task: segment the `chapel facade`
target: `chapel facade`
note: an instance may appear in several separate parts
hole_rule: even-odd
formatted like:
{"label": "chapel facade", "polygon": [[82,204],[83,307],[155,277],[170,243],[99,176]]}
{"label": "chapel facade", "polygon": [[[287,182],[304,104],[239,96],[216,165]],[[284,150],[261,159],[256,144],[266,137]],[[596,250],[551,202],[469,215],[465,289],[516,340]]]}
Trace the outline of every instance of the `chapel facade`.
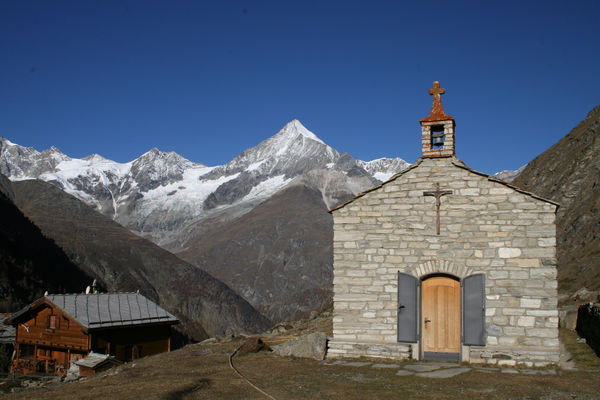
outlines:
{"label": "chapel facade", "polygon": [[334,305],[333,338],[329,343],[328,357],[373,357],[451,360],[500,365],[543,366],[559,362],[555,217],[558,204],[531,194],[486,174],[472,170],[455,156],[455,119],[445,113],[440,100],[444,90],[435,82],[430,92],[434,101],[429,115],[421,120],[422,156],[411,166],[380,185],[331,210],[334,223]]}

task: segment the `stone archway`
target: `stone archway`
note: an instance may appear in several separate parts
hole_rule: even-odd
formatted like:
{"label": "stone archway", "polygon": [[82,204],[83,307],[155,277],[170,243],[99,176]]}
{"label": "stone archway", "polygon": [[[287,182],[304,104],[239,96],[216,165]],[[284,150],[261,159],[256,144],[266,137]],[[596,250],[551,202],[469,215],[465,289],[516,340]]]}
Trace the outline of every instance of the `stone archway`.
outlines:
{"label": "stone archway", "polygon": [[417,268],[414,271],[414,275],[420,279],[429,275],[440,274],[444,274],[456,276],[461,280],[465,277],[471,275],[473,272],[471,268],[455,264],[453,261],[436,259],[434,260],[428,260],[419,264]]}

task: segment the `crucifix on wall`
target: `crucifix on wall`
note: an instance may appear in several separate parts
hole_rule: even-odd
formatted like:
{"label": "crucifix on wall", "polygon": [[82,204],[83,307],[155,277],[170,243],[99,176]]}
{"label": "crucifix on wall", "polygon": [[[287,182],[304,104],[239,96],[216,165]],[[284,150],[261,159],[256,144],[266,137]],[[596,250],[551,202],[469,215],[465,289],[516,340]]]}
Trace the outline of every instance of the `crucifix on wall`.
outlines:
{"label": "crucifix on wall", "polygon": [[440,236],[440,212],[441,198],[442,196],[452,194],[452,190],[439,190],[439,183],[436,183],[436,191],[427,191],[423,192],[423,196],[431,196],[435,197],[436,201],[435,206],[436,204],[436,234]]}

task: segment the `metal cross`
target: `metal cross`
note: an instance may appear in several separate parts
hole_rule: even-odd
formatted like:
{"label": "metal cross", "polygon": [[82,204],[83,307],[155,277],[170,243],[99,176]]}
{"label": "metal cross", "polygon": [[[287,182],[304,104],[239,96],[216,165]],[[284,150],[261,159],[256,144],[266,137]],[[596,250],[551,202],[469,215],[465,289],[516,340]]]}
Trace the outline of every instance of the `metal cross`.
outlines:
{"label": "metal cross", "polygon": [[452,194],[452,190],[443,190],[443,191],[439,189],[439,183],[436,183],[436,191],[429,191],[423,192],[423,196],[431,196],[435,197],[436,201],[436,234],[440,236],[440,212],[441,198],[443,195],[447,195]]}

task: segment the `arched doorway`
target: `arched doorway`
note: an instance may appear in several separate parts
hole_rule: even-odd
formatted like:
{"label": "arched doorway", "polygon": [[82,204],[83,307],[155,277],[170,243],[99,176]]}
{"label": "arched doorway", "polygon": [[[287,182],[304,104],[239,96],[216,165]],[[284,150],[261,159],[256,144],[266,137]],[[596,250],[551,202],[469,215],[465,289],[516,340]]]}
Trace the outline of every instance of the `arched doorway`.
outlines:
{"label": "arched doorway", "polygon": [[460,282],[455,278],[448,276],[432,276],[422,281],[421,286],[422,290],[421,294],[422,336],[422,352],[425,359],[459,360],[461,341],[461,295]]}

